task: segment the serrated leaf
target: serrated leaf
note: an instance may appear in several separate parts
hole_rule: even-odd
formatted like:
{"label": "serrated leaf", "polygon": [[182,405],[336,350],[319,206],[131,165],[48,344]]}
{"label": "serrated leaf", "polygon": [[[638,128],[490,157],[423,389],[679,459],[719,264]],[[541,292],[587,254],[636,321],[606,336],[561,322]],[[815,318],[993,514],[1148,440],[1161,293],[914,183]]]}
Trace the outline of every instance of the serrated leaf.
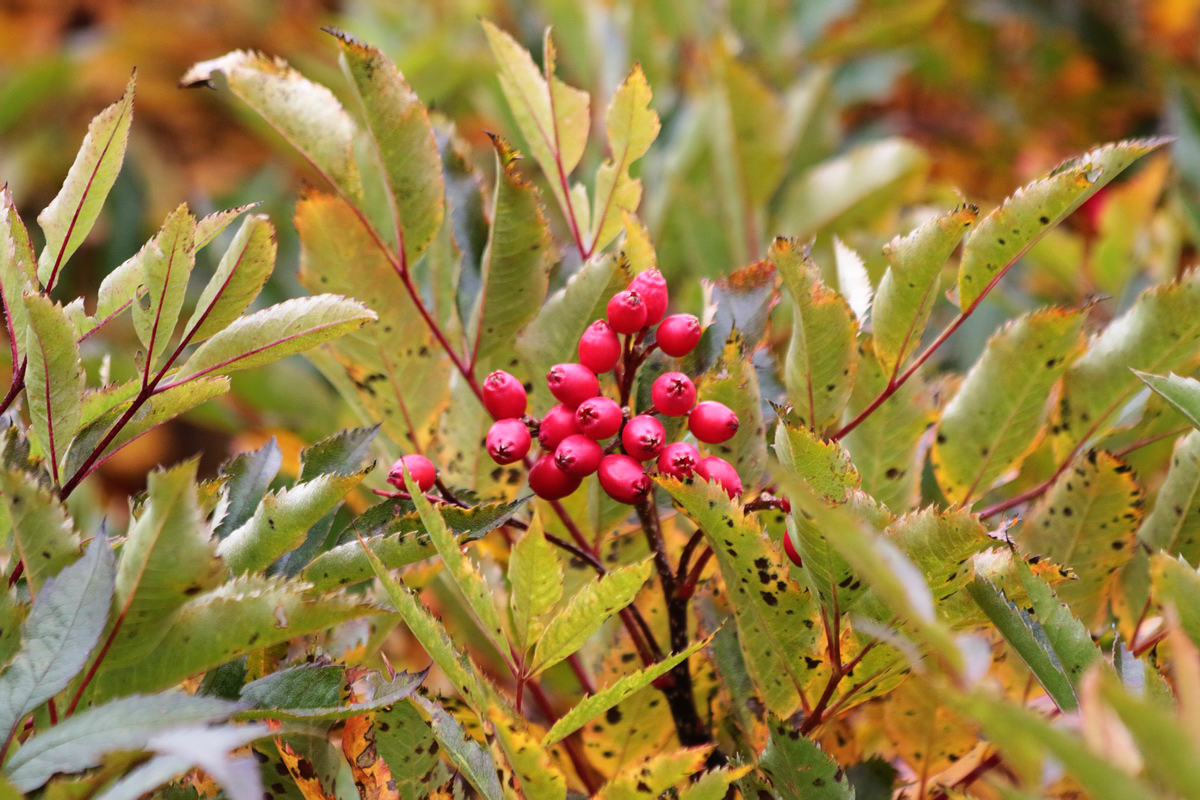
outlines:
{"label": "serrated leaf", "polygon": [[774,445],[776,455],[781,465],[807,484],[814,493],[833,502],[844,502],[849,491],[860,487],[861,479],[846,449],[838,442],[818,440],[808,429],[791,427],[782,417],[776,425]]}
{"label": "serrated leaf", "polygon": [[323,474],[349,475],[359,472],[370,453],[370,447],[379,429],[379,424],[375,426],[345,430],[301,450],[301,481],[312,480]]}
{"label": "serrated leaf", "polygon": [[239,216],[261,204],[257,202],[253,202],[232,208],[210,213],[198,220],[196,224],[194,246],[197,251],[205,247],[213,241]]}
{"label": "serrated leaf", "polygon": [[347,718],[342,728],[340,746],[350,770],[350,774],[360,797],[366,800],[401,800],[392,778],[389,766],[379,756],[376,744],[377,733],[369,715],[358,715]]}
{"label": "serrated leaf", "polygon": [[1200,431],[1193,431],[1176,443],[1167,475],[1158,492],[1153,509],[1146,517],[1138,532],[1138,541],[1155,550],[1162,550],[1171,555],[1179,555],[1192,564],[1200,563]]}
{"label": "serrated leaf", "polygon": [[176,382],[201,377],[217,371],[226,372],[257,367],[306,350],[339,337],[377,319],[375,313],[356,301],[334,295],[317,295],[311,297],[290,299],[238,319],[203,343],[191,356],[181,369]]}
{"label": "serrated leaf", "polygon": [[58,194],[38,216],[38,223],[45,236],[45,246],[38,260],[38,280],[48,289],[55,285],[62,268],[89,233],[120,170],[124,158],[133,111],[136,72],[130,79],[120,100],[106,108],[91,121],[79,151]]}
{"label": "serrated leaf", "polygon": [[938,483],[948,502],[962,504],[987,493],[996,479],[1020,463],[1036,441],[1043,427],[1051,391],[1080,349],[1082,317],[1077,313],[1053,309],[1030,313],[1011,322],[994,335],[942,413],[931,454]]}
{"label": "serrated leaf", "polygon": [[324,86],[309,81],[279,58],[270,58],[262,54],[238,50],[215,59],[194,64],[180,81],[183,86],[211,85],[216,74],[222,74],[228,89],[261,117],[308,160],[313,167],[351,198],[356,199],[362,195],[361,179],[353,157],[355,125],[332,92]]}
{"label": "serrated leaf", "polygon": [[702,531],[715,556],[728,591],[747,668],[768,709],[785,717],[801,708],[801,694],[821,664],[813,657],[818,652],[818,635],[813,620],[816,615],[813,598],[790,579],[778,548],[769,545],[760,526],[726,495],[717,483],[695,480],[691,486],[663,477],[658,481]]}
{"label": "serrated leaf", "polygon": [[590,252],[596,252],[602,249],[616,237],[624,223],[621,212],[635,212],[642,191],[640,181],[630,177],[629,170],[632,163],[643,156],[657,137],[661,127],[658,115],[650,106],[653,94],[640,66],[636,64],[616,90],[606,114],[606,128],[610,157],[599,169],[597,174],[594,210],[592,214],[592,241]]}
{"label": "serrated leaf", "polygon": [[115,560],[109,544],[104,536],[97,536],[81,558],[46,582],[22,628],[22,647],[0,677],[0,730],[10,735],[27,715],[65,688],[86,663],[105,626],[114,586]]}
{"label": "serrated leaf", "polygon": [[467,735],[458,720],[438,704],[426,698],[419,696],[414,699],[431,717],[431,727],[446,756],[479,793],[487,800],[502,800],[504,795],[497,777],[498,770],[488,751]]}
{"label": "serrated leaf", "polygon": [[6,186],[0,189],[0,299],[5,317],[6,329],[12,351],[12,362],[15,370],[24,359],[29,321],[23,297],[26,292],[33,290],[36,276],[27,234],[16,211],[10,190]]}
{"label": "serrated leaf", "polygon": [[658,797],[701,770],[713,746],[704,746],[678,749],[661,753],[643,762],[632,764],[624,768],[602,787],[595,796],[597,800],[647,800]]}
{"label": "serrated leaf", "polygon": [[429,792],[431,772],[441,763],[431,726],[420,714],[414,701],[406,700],[382,709],[375,715],[376,725],[388,734],[377,740],[377,750],[389,767],[398,790],[403,798],[422,798]]}
{"label": "serrated leaf", "polygon": [[282,453],[273,436],[266,444],[256,450],[241,453],[223,464],[218,472],[225,480],[227,499],[225,515],[216,526],[215,532],[218,537],[223,539],[251,518],[282,465]]}
{"label": "serrated leaf", "polygon": [[140,263],[142,272],[141,283],[146,291],[132,307],[132,316],[135,330],[146,352],[144,357],[147,377],[171,340],[182,309],[188,283],[195,261],[195,219],[189,212],[186,204],[181,204],[168,216]]}
{"label": "serrated leaf", "polygon": [[973,576],[971,557],[993,546],[995,542],[987,533],[977,517],[962,509],[938,510],[934,506],[904,515],[890,524],[884,531],[884,536],[902,552],[922,574],[937,604],[945,603],[952,595],[969,584]]}
{"label": "serrated leaf", "polygon": [[245,220],[222,257],[215,272],[197,302],[192,315],[184,329],[189,343],[199,343],[226,327],[241,315],[255,299],[270,276],[275,266],[276,248],[274,229],[266,215],[251,215]]}
{"label": "serrated leaf", "polygon": [[699,776],[680,791],[679,796],[680,800],[721,800],[726,797],[731,785],[744,777],[753,769],[753,765],[744,765],[739,767],[726,767],[710,770]]}
{"label": "serrated leaf", "polygon": [[82,550],[79,535],[74,531],[73,522],[64,505],[51,491],[26,472],[15,470],[0,471],[0,501],[4,502],[11,525],[16,552],[24,566],[24,574],[32,593],[36,595],[48,579],[79,558]]}
{"label": "serrated leaf", "polygon": [[[752,350],[757,349],[764,339],[771,310],[778,301],[776,270],[769,260],[765,259],[733,271],[719,279],[703,282],[711,295],[710,305],[715,307],[712,313],[712,320],[704,335],[713,337],[713,341],[727,341],[736,329]],[[705,349],[702,343],[698,348]]]}
{"label": "serrated leaf", "polygon": [[1154,375],[1134,370],[1135,374],[1148,386],[1188,420],[1194,426],[1200,428],[1200,381],[1189,377],[1182,377],[1172,373],[1167,376]]}
{"label": "serrated leaf", "polygon": [[772,790],[771,794],[784,800],[853,800],[854,792],[840,765],[816,743],[798,734],[792,726],[772,714],[768,723],[769,738],[766,748],[759,758],[758,769]]}
{"label": "serrated leaf", "polygon": [[421,684],[427,672],[399,673],[391,680],[385,680],[379,672],[331,665],[304,664],[275,672],[246,684],[241,691],[238,717],[242,719],[268,718],[279,719],[330,720],[341,719],[386,707],[408,698]]}
{"label": "serrated leaf", "polygon": [[61,307],[42,294],[26,294],[23,301],[30,320],[26,348],[28,363],[26,375],[26,396],[29,408],[32,432],[51,461],[51,471],[57,482],[59,460],[64,454],[81,421],[81,402],[84,394],[85,376],[73,326]]}
{"label": "serrated leaf", "polygon": [[761,397],[757,372],[751,360],[753,345],[745,343],[740,333],[734,331],[726,342],[717,363],[695,380],[698,397],[723,403],[738,415],[739,428],[733,437],[722,443],[709,445],[707,449],[709,453],[723,458],[735,466],[745,485],[757,485],[766,468],[767,460]]}
{"label": "serrated leaf", "polygon": [[[789,536],[802,561],[802,568],[810,588],[814,590],[825,607],[832,608],[836,604],[840,611],[849,610],[866,589],[849,564],[829,540],[835,533],[825,528],[809,515],[801,513],[788,515],[784,535]],[[849,493],[845,505],[847,511],[877,530],[881,530],[892,521],[891,514],[859,489]]]}
{"label": "serrated leaf", "polygon": [[494,702],[489,709],[488,718],[496,735],[492,750],[499,750],[512,769],[518,786],[509,785],[518,793],[510,796],[533,800],[565,800],[567,793],[566,778],[544,746],[540,743],[524,718],[509,713]]}
{"label": "serrated leaf", "polygon": [[775,265],[790,296],[793,308],[792,330],[784,368],[784,378],[789,401],[802,422],[818,432],[837,422],[849,399],[857,366],[856,325],[850,308],[841,296],[825,287],[804,247],[796,240],[775,239],[768,256]]}
{"label": "serrated leaf", "polygon": [[1142,491],[1135,481],[1128,466],[1106,452],[1093,451],[1077,460],[1054,484],[1043,499],[1024,521],[1017,537],[1023,551],[1043,555],[1074,570],[1079,579],[1060,585],[1059,591],[1063,598],[1087,625],[1094,624],[1105,607],[1113,588],[1117,572],[1133,553],[1135,532],[1141,521]]}
{"label": "serrated leaf", "polygon": [[564,586],[563,566],[556,550],[545,538],[540,516],[534,515],[526,531],[512,549],[509,563],[508,578],[511,585],[510,604],[516,649],[523,653],[538,640],[544,628],[544,617],[561,598]]}

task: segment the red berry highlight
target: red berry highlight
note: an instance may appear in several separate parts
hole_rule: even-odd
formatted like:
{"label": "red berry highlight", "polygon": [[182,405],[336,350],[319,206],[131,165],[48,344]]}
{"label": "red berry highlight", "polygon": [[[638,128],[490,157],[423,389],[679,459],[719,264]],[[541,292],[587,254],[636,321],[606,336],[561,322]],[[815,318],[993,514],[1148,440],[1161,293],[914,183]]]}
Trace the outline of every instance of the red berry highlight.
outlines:
{"label": "red berry highlight", "polygon": [[640,294],[646,306],[647,312],[645,325],[652,325],[659,322],[665,314],[668,303],[668,288],[665,279],[660,271],[656,269],[651,269],[643,272],[634,277],[627,288]]}
{"label": "red berry highlight", "polygon": [[555,365],[547,374],[547,383],[552,394],[562,403],[573,408],[578,406],[584,401],[599,394],[600,388],[598,379],[593,371],[581,364],[572,362]]}
{"label": "red berry highlight", "polygon": [[579,362],[598,375],[612,370],[621,358],[622,348],[617,334],[605,320],[597,320],[590,325],[581,336],[578,347]]}
{"label": "red berry highlight", "polygon": [[389,472],[387,482],[401,491],[407,491],[402,468],[406,467],[419,488],[422,492],[426,492],[435,485],[437,477],[437,470],[433,463],[427,458],[418,454],[409,454],[398,459],[393,465]]}
{"label": "red berry highlight", "polygon": [[571,477],[562,472],[556,464],[552,453],[542,454],[529,470],[528,479],[530,488],[537,496],[547,500],[559,500],[573,493],[581,483],[580,479]]}
{"label": "red berry highlight", "polygon": [[540,422],[538,438],[540,444],[544,449],[553,451],[561,441],[571,435],[579,433],[578,425],[576,425],[574,409],[563,404],[559,404],[551,408]]}
{"label": "red berry highlight", "polygon": [[652,399],[655,409],[660,413],[666,416],[682,416],[692,409],[696,398],[696,390],[690,378],[682,372],[669,372],[658,377],[652,387]]}
{"label": "red berry highlight", "polygon": [[487,411],[496,419],[516,418],[524,415],[527,407],[527,393],[522,384],[512,375],[501,369],[490,374],[485,380],[482,387],[482,400]]}
{"label": "red berry highlight", "polygon": [[660,421],[650,415],[638,415],[629,420],[622,432],[622,446],[627,454],[639,461],[645,461],[655,458],[662,448],[666,435],[664,427]]}
{"label": "red berry highlight", "polygon": [[497,464],[504,465],[513,463],[522,459],[529,452],[531,444],[531,436],[526,426],[520,419],[509,419],[497,420],[490,428],[486,438],[486,448],[489,455]]}
{"label": "red berry highlight", "polygon": [[604,455],[602,447],[594,440],[583,434],[574,434],[564,439],[557,447],[554,454],[555,462],[559,469],[570,477],[581,479],[593,473],[597,470]]}
{"label": "red berry highlight", "polygon": [[718,482],[727,493],[731,499],[742,493],[743,489],[742,482],[735,468],[725,460],[715,456],[709,456],[702,459],[695,469],[695,474],[706,480]]}
{"label": "red berry highlight", "polygon": [[612,329],[618,333],[631,334],[637,332],[647,324],[647,310],[645,301],[637,291],[625,290],[614,295],[607,305],[607,318]]}
{"label": "red berry highlight", "polygon": [[701,460],[701,456],[697,448],[687,442],[678,442],[665,446],[659,455],[657,462],[657,467],[659,472],[680,480],[686,480],[692,477]]}
{"label": "red berry highlight", "polygon": [[682,357],[691,352],[699,342],[702,334],[702,330],[699,320],[691,314],[677,314],[668,317],[661,322],[656,332],[656,344],[666,354],[673,357]]}
{"label": "red berry highlight", "polygon": [[608,495],[619,502],[635,505],[649,494],[651,486],[651,479],[644,471],[641,464],[629,455],[611,454],[604,457],[600,463],[598,473],[600,485]]}
{"label": "red berry highlight", "polygon": [[706,443],[722,443],[733,437],[738,431],[740,423],[736,414],[724,404],[714,401],[705,401],[696,405],[689,414],[688,423],[690,432],[699,440]]}
{"label": "red berry highlight", "polygon": [[797,567],[803,567],[802,559],[795,547],[788,532],[785,530],[783,537],[783,548],[790,561]]}
{"label": "red berry highlight", "polygon": [[606,397],[593,397],[580,404],[575,413],[575,421],[579,431],[596,440],[609,439],[619,431],[623,418],[622,408],[614,401]]}

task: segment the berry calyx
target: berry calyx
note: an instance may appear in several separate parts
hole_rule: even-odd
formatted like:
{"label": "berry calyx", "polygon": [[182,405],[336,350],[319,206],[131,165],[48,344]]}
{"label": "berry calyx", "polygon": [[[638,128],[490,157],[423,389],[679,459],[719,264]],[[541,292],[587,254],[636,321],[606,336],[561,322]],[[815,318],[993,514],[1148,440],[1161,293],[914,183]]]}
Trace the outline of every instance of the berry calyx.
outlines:
{"label": "berry calyx", "polygon": [[619,431],[623,418],[622,408],[614,401],[606,397],[592,397],[579,405],[575,412],[575,423],[580,431],[595,440],[609,439]]}
{"label": "berry calyx", "polygon": [[510,464],[520,460],[528,453],[531,445],[531,436],[525,424],[519,419],[510,418],[496,421],[490,428],[486,438],[486,448],[489,455],[497,464],[504,465]]}
{"label": "berry calyx", "polygon": [[540,422],[538,437],[540,445],[547,450],[553,451],[561,441],[573,434],[580,433],[575,420],[575,410],[563,404],[559,404],[551,408]]}
{"label": "berry calyx", "polygon": [[433,463],[427,458],[418,454],[409,454],[398,459],[393,465],[387,478],[387,482],[401,491],[407,491],[403,473],[406,468],[421,491],[426,492],[435,485],[437,477],[437,470]]}
{"label": "berry calyx", "polygon": [[604,457],[600,463],[598,473],[600,485],[608,495],[619,502],[635,505],[649,494],[651,486],[651,479],[644,471],[641,464],[629,455],[611,454]]}
{"label": "berry calyx", "polygon": [[547,384],[554,397],[564,404],[572,408],[576,407],[586,400],[599,394],[600,388],[598,379],[593,371],[581,364],[572,362],[554,365],[547,374]]}
{"label": "berry calyx", "polygon": [[703,401],[692,409],[688,419],[689,430],[700,441],[713,444],[727,441],[737,433],[740,423],[736,413],[723,404],[715,401]]}
{"label": "berry calyx", "polygon": [[571,477],[561,471],[555,462],[554,454],[546,453],[537,459],[529,471],[528,480],[530,488],[537,496],[547,500],[559,500],[573,493],[580,485],[580,479]]}
{"label": "berry calyx", "polygon": [[573,478],[582,478],[596,472],[603,457],[603,449],[594,439],[582,434],[574,434],[567,437],[559,444],[554,453],[555,463],[562,472]]}
{"label": "berry calyx", "polygon": [[629,289],[640,294],[646,306],[647,312],[645,324],[652,325],[659,322],[665,314],[668,303],[668,288],[665,279],[660,271],[656,269],[650,269],[636,275],[629,285]]}
{"label": "berry calyx", "polygon": [[790,561],[797,567],[803,567],[802,559],[791,539],[790,534],[785,530],[783,537],[783,548]]}
{"label": "berry calyx", "polygon": [[700,340],[702,333],[702,329],[699,320],[692,314],[677,314],[668,317],[661,322],[656,332],[656,342],[659,349],[666,354],[673,357],[683,357],[693,350]]}
{"label": "berry calyx", "polygon": [[487,411],[497,420],[520,417],[525,413],[527,406],[527,393],[522,384],[512,375],[502,370],[497,370],[489,375],[484,381],[482,388],[482,401]]}
{"label": "berry calyx", "polygon": [[669,372],[659,376],[654,382],[651,393],[653,405],[658,412],[666,416],[682,416],[692,409],[696,398],[696,389],[690,378],[682,372]]}
{"label": "berry calyx", "polygon": [[597,374],[601,374],[613,370],[620,359],[622,351],[620,341],[617,334],[605,320],[596,320],[585,331],[581,337],[578,346],[579,362]]}
{"label": "berry calyx", "polygon": [[664,427],[658,419],[648,415],[638,415],[629,420],[622,432],[622,446],[627,454],[639,461],[646,461],[654,458],[661,451],[666,435]]}
{"label": "berry calyx", "polygon": [[695,469],[695,474],[705,480],[718,482],[731,499],[741,494],[743,490],[742,482],[735,468],[725,460],[715,456],[709,456],[702,459]]}
{"label": "berry calyx", "polygon": [[631,334],[637,332],[647,324],[647,310],[646,303],[642,297],[637,291],[625,290],[614,295],[607,304],[607,319],[612,329],[618,333]]}
{"label": "berry calyx", "polygon": [[657,467],[659,472],[680,480],[686,480],[692,477],[696,468],[701,460],[701,456],[697,448],[687,442],[678,442],[666,446],[660,453],[657,462]]}

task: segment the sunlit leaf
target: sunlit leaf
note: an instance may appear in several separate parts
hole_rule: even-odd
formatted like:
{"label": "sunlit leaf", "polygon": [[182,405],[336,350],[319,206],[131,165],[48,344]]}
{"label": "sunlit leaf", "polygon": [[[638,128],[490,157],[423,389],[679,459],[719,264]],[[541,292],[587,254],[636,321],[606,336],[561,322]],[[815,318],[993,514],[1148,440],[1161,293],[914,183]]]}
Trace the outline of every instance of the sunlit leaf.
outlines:
{"label": "sunlit leaf", "polygon": [[1140,372],[1134,370],[1141,380],[1188,420],[1193,426],[1200,427],[1200,382],[1193,378],[1179,376],[1173,373],[1167,376],[1161,376]]}
{"label": "sunlit leaf", "polygon": [[431,718],[431,726],[435,736],[450,761],[486,800],[501,800],[504,796],[497,776],[498,770],[488,751],[473,739],[468,736],[454,716],[432,701],[418,696],[417,702]]}
{"label": "sunlit leaf", "polygon": [[274,269],[276,251],[275,230],[265,215],[251,215],[245,220],[222,257],[217,269],[198,300],[194,312],[184,329],[191,343],[199,343],[232,323],[255,299]]}
{"label": "sunlit leaf", "polygon": [[141,282],[145,290],[132,309],[134,328],[146,352],[146,375],[150,373],[170,343],[183,306],[188,283],[195,261],[195,219],[189,212],[186,204],[181,204],[167,218],[140,263],[142,273]]}
{"label": "sunlit leaf", "polygon": [[592,215],[592,229],[591,252],[605,248],[619,232],[624,222],[621,212],[635,212],[641,195],[641,182],[629,176],[630,165],[644,155],[657,136],[661,127],[657,113],[650,107],[652,93],[640,66],[635,64],[629,74],[616,90],[607,111],[605,124],[610,156],[597,172],[594,209]]}
{"label": "sunlit leaf", "polygon": [[768,723],[769,739],[766,748],[759,758],[758,769],[770,788],[772,795],[788,800],[853,800],[854,793],[842,769],[819,745],[799,734],[789,724],[772,715]]}
{"label": "sunlit leaf", "polygon": [[567,794],[567,783],[564,775],[523,717],[508,713],[496,703],[489,710],[488,717],[495,732],[494,751],[499,750],[511,767],[520,788],[520,797],[532,800],[564,800]]}
{"label": "sunlit leaf", "polygon": [[29,326],[26,346],[29,362],[26,374],[26,397],[28,401],[32,433],[50,459],[52,473],[57,480],[59,459],[63,456],[81,421],[81,401],[84,393],[85,377],[73,326],[60,306],[42,294],[26,294],[23,299],[29,318]]}
{"label": "sunlit leaf", "polygon": [[813,492],[831,501],[840,502],[846,499],[848,491],[859,488],[861,479],[846,449],[840,443],[818,440],[808,429],[791,427],[783,418],[776,425],[774,444],[775,452],[782,466],[808,485]]}
{"label": "sunlit leaf", "polygon": [[11,525],[15,551],[24,567],[24,574],[33,594],[39,592],[46,581],[79,557],[82,549],[79,536],[74,530],[74,524],[65,507],[49,489],[26,472],[8,470],[0,473],[0,501],[4,502]]}
{"label": "sunlit leaf", "polygon": [[631,764],[622,770],[603,786],[595,796],[599,800],[645,800],[659,796],[701,770],[712,746],[691,747],[662,752],[644,762]]}
{"label": "sunlit leaf", "polygon": [[510,603],[515,644],[519,651],[524,652],[539,639],[545,626],[545,616],[561,598],[564,586],[563,568],[555,548],[546,540],[539,515],[531,520],[529,527],[512,549],[507,576],[511,585]]}

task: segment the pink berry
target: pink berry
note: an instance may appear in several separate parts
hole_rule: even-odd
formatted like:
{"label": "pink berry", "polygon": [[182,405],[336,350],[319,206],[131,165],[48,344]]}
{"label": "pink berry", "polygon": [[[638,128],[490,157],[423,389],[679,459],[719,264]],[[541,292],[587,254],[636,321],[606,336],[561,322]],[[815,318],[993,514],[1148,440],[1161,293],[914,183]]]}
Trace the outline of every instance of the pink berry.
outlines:
{"label": "pink berry", "polygon": [[668,317],[661,322],[656,331],[656,342],[660,350],[671,357],[683,357],[692,351],[698,343],[703,333],[698,319],[690,314],[677,314]]}
{"label": "pink berry", "polygon": [[696,390],[690,378],[681,372],[669,372],[659,376],[655,381],[652,387],[652,399],[655,409],[663,415],[672,417],[687,414],[693,407],[696,397]]}
{"label": "pink berry", "polygon": [[573,408],[589,398],[594,397],[600,393],[599,381],[594,372],[582,364],[570,362],[554,365],[547,374],[547,382],[552,395],[562,403]]}
{"label": "pink berry", "polygon": [[697,448],[687,442],[678,442],[669,445],[662,449],[657,460],[658,471],[682,481],[691,478],[697,466],[701,460],[701,456]]}
{"label": "pink berry", "polygon": [[547,453],[541,456],[530,469],[528,475],[528,480],[530,488],[537,496],[547,500],[559,500],[573,493],[580,485],[580,479],[571,477],[562,472],[556,464],[553,454]]}
{"label": "pink berry", "polygon": [[398,459],[393,465],[386,481],[401,491],[407,491],[402,468],[406,467],[419,488],[423,492],[427,491],[436,484],[437,470],[433,463],[427,458],[418,454],[409,454]]}
{"label": "pink berry", "polygon": [[639,461],[647,461],[657,456],[661,449],[666,436],[664,427],[660,421],[650,415],[638,415],[629,420],[622,432],[622,446],[627,454]]}
{"label": "pink berry", "polygon": [[560,470],[570,477],[575,478],[583,478],[593,473],[597,470],[603,456],[603,448],[594,440],[583,434],[574,434],[564,439],[557,447],[554,455],[556,464]]}
{"label": "pink berry", "polygon": [[601,486],[607,494],[615,500],[628,504],[635,504],[648,495],[651,487],[651,481],[639,462],[630,456],[618,454],[611,454],[604,457],[600,463],[598,474]]}
{"label": "pink berry", "polygon": [[519,419],[511,418],[496,421],[490,428],[486,438],[486,448],[488,453],[497,464],[506,465],[519,461],[529,452],[531,444],[531,436],[525,424]]}
{"label": "pink berry", "polygon": [[482,389],[482,400],[487,411],[496,419],[518,418],[525,414],[527,406],[527,394],[525,389],[515,377],[505,371],[499,370],[492,373],[485,379]]}
{"label": "pink berry", "polygon": [[668,289],[667,284],[661,272],[656,269],[650,269],[638,274],[631,282],[628,288],[640,294],[646,306],[647,312],[645,325],[653,325],[663,319],[668,303]]}
{"label": "pink berry", "polygon": [[617,333],[603,320],[597,320],[590,325],[581,336],[578,347],[579,361],[598,375],[613,370],[620,358],[622,350]]}
{"label": "pink berry", "polygon": [[631,334],[639,331],[647,324],[647,310],[646,303],[638,292],[631,290],[627,290],[615,294],[610,300],[607,306],[607,318],[612,329],[618,333]]}
{"label": "pink berry", "polygon": [[704,401],[696,405],[689,414],[688,423],[690,432],[700,441],[713,444],[727,441],[737,433],[740,424],[737,415],[724,404],[714,401]]}
{"label": "pink berry", "polygon": [[580,432],[575,420],[575,410],[561,403],[551,408],[540,422],[538,438],[540,444],[544,449],[553,451],[564,438]]}
{"label": "pink berry", "polygon": [[803,567],[802,559],[795,547],[788,532],[785,530],[783,537],[783,548],[790,561],[797,567]]}
{"label": "pink berry", "polygon": [[715,456],[709,456],[702,459],[695,469],[695,474],[705,480],[718,482],[730,497],[731,499],[742,493],[743,489],[742,482],[735,468],[725,460]]}
{"label": "pink berry", "polygon": [[619,431],[623,418],[622,408],[614,401],[606,397],[593,397],[580,404],[575,413],[575,421],[579,430],[591,438],[597,440],[610,438]]}

